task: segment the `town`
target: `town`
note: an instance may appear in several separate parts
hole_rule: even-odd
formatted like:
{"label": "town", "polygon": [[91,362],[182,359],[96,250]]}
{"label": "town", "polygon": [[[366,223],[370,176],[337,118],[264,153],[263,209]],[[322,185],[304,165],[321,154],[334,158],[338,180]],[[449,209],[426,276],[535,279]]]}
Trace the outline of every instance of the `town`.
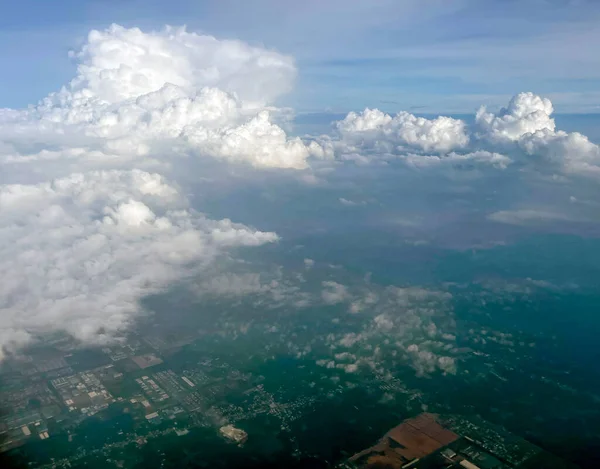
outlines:
{"label": "town", "polygon": [[[247,433],[233,425],[263,415],[278,420],[281,431],[289,431],[289,425],[316,401],[313,396],[280,403],[263,385],[264,376],[243,372],[218,358],[204,357],[192,363],[188,358],[194,354],[185,353],[185,363],[173,357],[192,339],[131,335],[125,343],[97,349],[81,349],[72,341],[64,337],[49,340],[22,356],[5,362],[0,370],[0,400],[3,412],[0,418],[0,452],[5,452],[38,440],[52,440],[54,435],[66,437],[71,447],[62,457],[54,457],[46,463],[48,467],[68,467],[78,460],[98,453],[109,458],[126,445],[143,446],[151,438],[167,434],[186,435],[191,428],[211,428],[224,439],[239,444],[246,440]],[[79,428],[90,416],[109,423],[105,439],[95,444],[78,440]],[[127,428],[118,428],[117,416],[126,416],[131,423]]]}

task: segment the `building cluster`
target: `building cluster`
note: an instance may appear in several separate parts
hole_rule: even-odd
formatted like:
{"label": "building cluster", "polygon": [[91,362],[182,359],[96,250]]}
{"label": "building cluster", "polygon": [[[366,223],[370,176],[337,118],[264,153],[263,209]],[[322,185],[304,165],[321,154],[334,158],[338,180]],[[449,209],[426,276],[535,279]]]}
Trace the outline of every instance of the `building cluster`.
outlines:
{"label": "building cluster", "polygon": [[92,372],[81,372],[68,377],[55,378],[49,382],[60,396],[65,406],[69,412],[79,412],[83,414],[91,416],[106,408],[116,400],[113,397],[107,390],[97,376]]}
{"label": "building cluster", "polygon": [[67,434],[70,446],[69,457],[62,462],[67,465],[100,450],[84,447],[76,437],[80,425],[88,418],[109,419],[120,412],[128,414],[135,424],[126,432],[120,430],[103,445],[106,454],[133,443],[144,444],[150,436],[170,429],[182,437],[194,426],[210,428],[225,438],[240,444],[248,438],[244,423],[262,415],[279,421],[282,430],[289,430],[291,423],[314,404],[315,398],[300,398],[281,402],[261,384],[265,377],[241,371],[222,359],[209,356],[183,366],[172,366],[172,349],[190,342],[189,338],[154,336],[134,336],[125,343],[92,350],[82,350],[65,338],[56,338],[45,344],[43,350],[23,356],[18,363],[5,362],[0,368],[0,398],[3,412],[0,416],[0,453],[34,440],[51,440],[54,435]]}

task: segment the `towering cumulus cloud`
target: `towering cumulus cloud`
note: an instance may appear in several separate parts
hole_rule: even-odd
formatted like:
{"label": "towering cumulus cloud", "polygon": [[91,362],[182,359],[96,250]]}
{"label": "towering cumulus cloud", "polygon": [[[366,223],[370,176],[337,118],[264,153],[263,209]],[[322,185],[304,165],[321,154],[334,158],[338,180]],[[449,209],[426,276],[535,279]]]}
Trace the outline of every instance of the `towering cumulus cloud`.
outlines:
{"label": "towering cumulus cloud", "polygon": [[204,268],[224,250],[242,246],[255,246],[276,241],[278,236],[226,220],[212,220],[192,209],[168,173],[158,174],[156,170],[174,165],[181,154],[201,158],[210,157],[257,167],[303,168],[311,151],[300,139],[289,139],[281,128],[271,122],[268,107],[276,97],[290,89],[296,73],[292,58],[234,41],[223,41],[171,28],[151,33],[114,26],[104,31],[92,31],[81,50],[71,55],[79,63],[75,79],[34,106],[22,110],[0,109],[0,159],[1,168],[0,207],[0,358],[47,333],[65,332],[86,343],[104,343],[117,337],[141,311],[140,299]]}
{"label": "towering cumulus cloud", "polygon": [[551,132],[555,131],[555,123],[551,116],[553,112],[553,106],[549,99],[539,97],[529,92],[519,94],[512,98],[507,107],[500,110],[498,114],[488,113],[485,107],[481,107],[476,116],[476,121],[486,139],[487,138],[494,141],[515,141],[527,134],[545,130]]}
{"label": "towering cumulus cloud", "polygon": [[554,120],[551,116],[554,110],[552,104],[549,99],[540,97],[529,92],[518,94],[510,101],[508,107],[501,109],[497,114],[489,113],[483,106],[476,115],[476,123],[480,137],[492,144],[501,145],[510,150],[510,145],[516,144],[527,156],[552,170],[568,173],[596,177],[600,176],[600,149],[597,145],[592,143],[583,135],[577,132],[569,133],[562,131],[557,131]]}
{"label": "towering cumulus cloud", "polygon": [[259,48],[251,47],[239,41],[221,41],[209,36],[186,32],[184,28],[168,28],[158,33],[145,33],[136,28],[128,29],[113,24],[107,31],[92,31],[88,37],[88,41],[79,52],[71,54],[80,61],[77,77],[72,80],[68,87],[50,98],[73,98],[93,96],[104,102],[115,103],[156,91],[168,83],[178,86],[192,94],[203,87],[218,87],[227,92],[237,94],[241,100],[263,104],[290,90],[296,74],[293,58]]}
{"label": "towering cumulus cloud", "polygon": [[[104,32],[92,31],[81,51],[72,55],[79,63],[76,77],[60,91],[51,94],[35,107],[24,111],[4,110],[0,115],[0,138],[32,153],[39,147],[25,143],[41,138],[55,146],[84,146],[113,156],[142,157],[174,149],[201,157],[208,156],[260,167],[303,168],[311,152],[318,151],[316,144],[308,147],[298,138],[290,139],[281,128],[271,122],[268,105],[277,97],[291,88],[296,72],[294,61],[289,57],[234,41],[219,41],[209,36],[202,36],[179,29],[168,28],[161,32],[149,33],[114,25]],[[40,154],[31,154],[30,158],[42,158]]]}

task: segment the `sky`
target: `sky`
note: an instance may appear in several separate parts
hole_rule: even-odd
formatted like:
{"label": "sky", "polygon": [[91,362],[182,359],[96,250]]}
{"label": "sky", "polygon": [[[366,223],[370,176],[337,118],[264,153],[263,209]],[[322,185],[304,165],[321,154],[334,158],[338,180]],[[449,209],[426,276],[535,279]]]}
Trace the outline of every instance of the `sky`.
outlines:
{"label": "sky", "polygon": [[499,107],[519,91],[531,91],[551,98],[558,113],[598,112],[598,80],[600,72],[595,49],[600,37],[600,4],[592,0],[459,0],[448,2],[443,0],[303,1],[256,0],[247,2],[233,0],[115,1],[63,0],[56,2],[33,0],[10,2],[3,0],[3,14],[0,20],[0,63],[10,64],[0,78],[0,107],[22,107],[37,101],[66,82],[73,74],[76,65],[67,53],[80,47],[90,29],[104,29],[113,23],[158,30],[166,24],[180,25],[221,38],[233,38],[293,56],[297,62],[298,76],[293,92],[281,98],[277,104],[294,108],[298,112],[346,111],[375,105],[392,113],[400,109],[425,113],[471,113],[481,104]]}
{"label": "sky", "polygon": [[[183,284],[204,285],[217,273],[226,276],[240,266],[260,274],[252,259],[283,245],[287,249],[272,270],[285,273],[287,257],[311,244],[321,255],[305,254],[306,262],[327,263],[328,252],[344,251],[345,261],[370,279],[367,265],[374,256],[387,261],[390,246],[401,247],[407,263],[446,253],[501,249],[532,237],[561,236],[581,241],[599,236],[600,145],[593,114],[564,117],[561,112],[592,112],[596,105],[596,3],[579,1],[460,2],[383,0],[364,2],[109,2],[11,3],[1,20],[0,153],[0,304],[0,357],[17,353],[53,333],[66,334],[82,344],[101,345],[121,340],[148,313],[143,300]],[[342,278],[331,275],[319,296],[327,303],[349,298]],[[241,293],[263,288],[251,274],[232,284]],[[552,278],[529,278],[523,266],[515,274],[524,282],[546,285]],[[407,288],[422,289],[416,279],[429,280],[426,263]]]}

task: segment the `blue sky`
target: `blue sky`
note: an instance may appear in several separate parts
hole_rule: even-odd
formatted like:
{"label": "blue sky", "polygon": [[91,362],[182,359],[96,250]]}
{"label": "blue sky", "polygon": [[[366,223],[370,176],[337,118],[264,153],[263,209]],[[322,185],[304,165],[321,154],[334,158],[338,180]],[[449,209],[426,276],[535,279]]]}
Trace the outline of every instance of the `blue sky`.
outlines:
{"label": "blue sky", "polygon": [[36,101],[65,83],[74,75],[74,64],[68,59],[68,51],[79,46],[91,28],[103,28],[113,23],[144,28],[161,28],[164,24],[181,25],[222,38],[236,38],[293,55],[297,60],[299,75],[294,92],[282,100],[281,104],[293,107],[297,112],[338,111],[374,106],[391,111],[406,109],[415,112],[471,112],[481,104],[500,105],[517,92],[529,90],[550,97],[559,112],[596,112],[600,108],[599,71],[596,48],[600,38],[600,2],[588,0],[455,0],[286,1],[182,0],[163,1],[118,0],[28,0],[17,2],[2,0],[2,16],[0,20],[0,61],[3,71],[0,77],[0,107],[21,107]]}

